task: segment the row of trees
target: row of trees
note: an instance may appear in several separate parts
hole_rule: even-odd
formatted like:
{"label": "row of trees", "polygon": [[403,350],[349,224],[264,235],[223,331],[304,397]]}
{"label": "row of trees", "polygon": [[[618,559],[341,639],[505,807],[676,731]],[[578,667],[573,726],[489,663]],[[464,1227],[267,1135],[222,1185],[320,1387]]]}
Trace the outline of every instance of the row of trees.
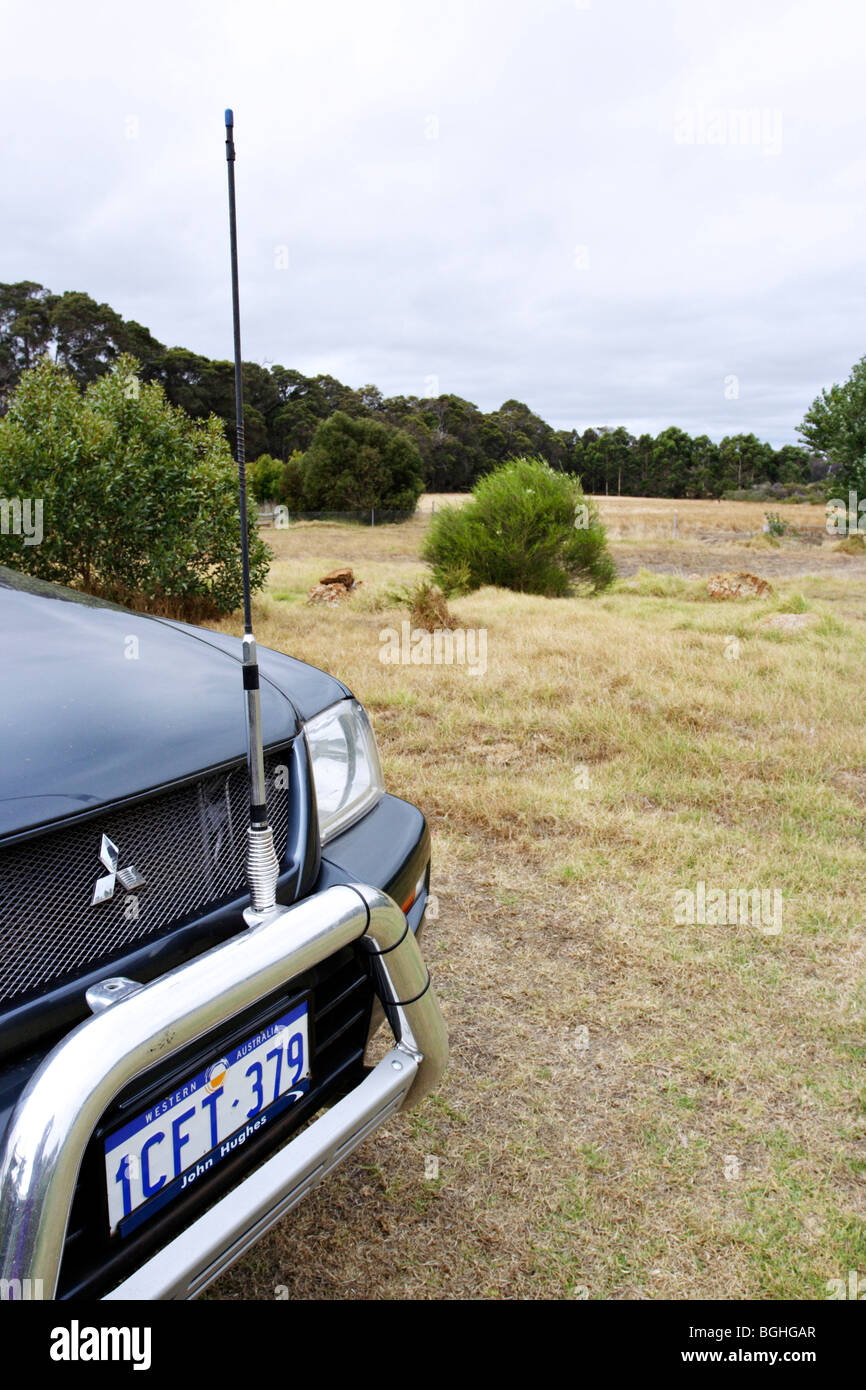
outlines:
{"label": "row of trees", "polygon": [[586,430],[581,436],[575,431],[570,433],[567,471],[579,474],[587,492],[669,497],[719,497],[730,491],[750,489],[760,484],[807,484],[824,471],[820,463],[816,467],[807,450],[790,445],[775,449],[751,433],[726,436],[718,445],[705,434],[694,437],[674,425],[653,436],[649,432],[636,437],[623,428]]}
{"label": "row of trees", "polygon": [[[372,421],[408,436],[419,453],[424,486],[431,491],[465,491],[504,460],[517,456],[538,456],[558,470],[580,476],[587,492],[664,496],[713,496],[763,483],[807,483],[814,474],[808,451],[790,445],[777,450],[750,434],[730,436],[717,445],[705,435],[693,438],[677,427],[635,437],[622,427],[558,431],[514,398],[488,414],[456,395],[386,397],[372,384],[355,390],[326,374],[310,378],[290,368],[244,363],[245,419],[248,457],[268,455],[282,464],[309,452],[321,424],[338,412],[351,419]],[[137,359],[141,381],[161,384],[169,401],[200,421],[214,414],[225,423],[230,442],[234,440],[233,368],[230,361],[214,361],[183,348],[166,348],[144,327],[80,292],[54,293],[31,281],[0,285],[0,412],[4,411],[21,374],[48,352],[82,389],[100,378],[126,353]]]}

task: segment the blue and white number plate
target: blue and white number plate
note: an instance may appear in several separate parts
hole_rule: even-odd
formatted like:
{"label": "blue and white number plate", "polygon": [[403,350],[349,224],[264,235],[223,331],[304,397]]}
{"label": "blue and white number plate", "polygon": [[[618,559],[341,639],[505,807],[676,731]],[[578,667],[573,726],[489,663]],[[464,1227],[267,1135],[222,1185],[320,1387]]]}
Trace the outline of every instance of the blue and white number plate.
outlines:
{"label": "blue and white number plate", "polygon": [[305,1001],[237,1046],[105,1140],[105,1156],[110,1228],[125,1236],[176,1195],[184,1191],[306,1093],[310,1084],[307,1005]]}

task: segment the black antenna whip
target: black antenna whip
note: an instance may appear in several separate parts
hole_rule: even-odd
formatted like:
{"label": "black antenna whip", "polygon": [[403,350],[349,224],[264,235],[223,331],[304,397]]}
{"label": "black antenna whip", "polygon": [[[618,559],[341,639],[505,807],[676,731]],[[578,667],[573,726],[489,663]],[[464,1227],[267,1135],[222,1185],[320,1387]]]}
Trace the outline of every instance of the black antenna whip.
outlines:
{"label": "black antenna whip", "polygon": [[234,164],[233,112],[228,108],[225,113],[233,316],[234,370],[244,621],[243,650],[243,684],[247,699],[248,757],[250,780],[250,823],[248,829],[247,871],[253,912],[250,921],[274,908],[279,865],[267,815],[259,679],[255,640],[252,629],[242,376]]}

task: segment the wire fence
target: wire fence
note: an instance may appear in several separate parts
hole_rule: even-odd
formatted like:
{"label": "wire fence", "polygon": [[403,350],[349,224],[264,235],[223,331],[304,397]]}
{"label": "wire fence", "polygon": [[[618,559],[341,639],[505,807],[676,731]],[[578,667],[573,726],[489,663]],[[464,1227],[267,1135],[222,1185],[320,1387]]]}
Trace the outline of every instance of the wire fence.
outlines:
{"label": "wire fence", "polygon": [[258,507],[259,526],[287,529],[294,525],[305,523],[347,523],[366,527],[407,521],[416,513],[412,511],[397,511],[374,508],[351,511],[296,511],[282,504],[263,504]]}

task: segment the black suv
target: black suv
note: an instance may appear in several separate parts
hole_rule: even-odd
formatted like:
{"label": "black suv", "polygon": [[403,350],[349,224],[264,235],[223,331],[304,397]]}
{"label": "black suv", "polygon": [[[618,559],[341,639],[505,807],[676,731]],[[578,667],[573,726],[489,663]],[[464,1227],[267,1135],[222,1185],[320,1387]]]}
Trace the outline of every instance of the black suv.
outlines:
{"label": "black suv", "polygon": [[[5,1297],[184,1298],[196,1295],[396,1109],[413,1104],[439,1079],[448,1057],[445,1029],[417,943],[429,892],[430,838],[421,811],[385,792],[375,739],[364,709],[336,679],[276,651],[259,651],[268,807],[280,866],[276,909],[255,913],[246,886],[248,790],[240,640],[138,613],[0,568],[0,729],[0,1288]],[[366,1044],[385,1014],[395,1045],[375,1067],[365,1066]]]}

